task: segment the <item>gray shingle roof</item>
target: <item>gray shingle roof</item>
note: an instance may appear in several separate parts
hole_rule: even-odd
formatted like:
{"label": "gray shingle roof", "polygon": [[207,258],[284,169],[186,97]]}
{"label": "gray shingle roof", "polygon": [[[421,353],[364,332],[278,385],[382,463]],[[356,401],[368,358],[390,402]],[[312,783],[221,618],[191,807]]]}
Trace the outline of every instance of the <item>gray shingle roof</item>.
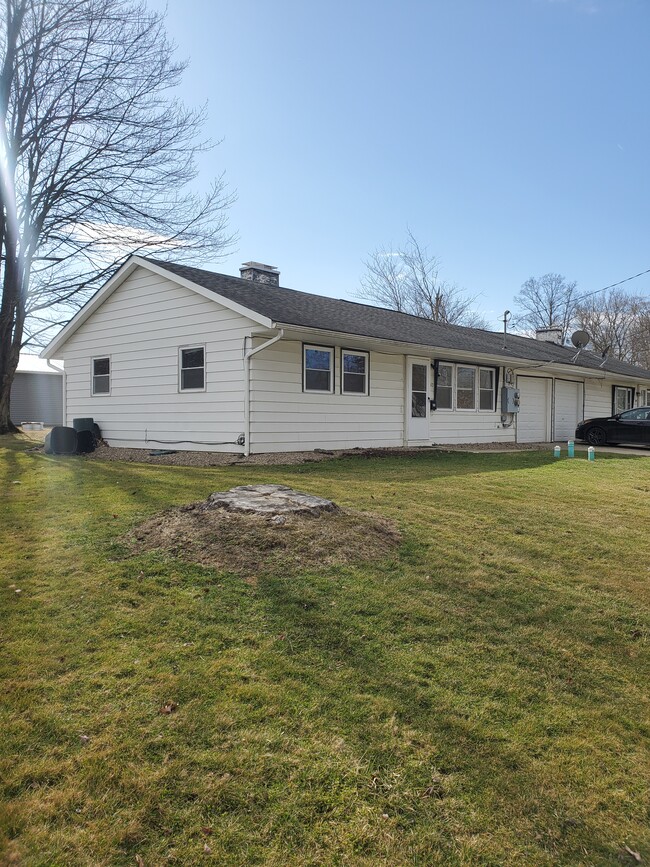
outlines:
{"label": "gray shingle roof", "polygon": [[264,316],[281,325],[293,325],[425,346],[446,350],[466,351],[489,354],[504,359],[518,359],[565,364],[570,366],[603,370],[640,379],[650,379],[650,371],[613,359],[604,360],[598,355],[584,349],[574,363],[576,351],[573,347],[565,347],[511,334],[507,335],[507,349],[503,349],[503,333],[433,322],[427,319],[365,304],[321,296],[217,273],[180,264],[148,259],[152,263]]}

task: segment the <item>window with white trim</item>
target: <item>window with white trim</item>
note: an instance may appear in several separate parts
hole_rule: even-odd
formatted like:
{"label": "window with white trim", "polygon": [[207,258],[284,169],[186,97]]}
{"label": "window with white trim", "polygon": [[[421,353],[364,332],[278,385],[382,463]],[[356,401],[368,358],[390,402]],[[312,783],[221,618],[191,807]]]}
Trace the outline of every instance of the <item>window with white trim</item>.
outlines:
{"label": "window with white trim", "polygon": [[92,359],[92,395],[99,395],[110,394],[110,357],[102,357]]}
{"label": "window with white trim", "polygon": [[495,407],[495,381],[496,373],[493,368],[479,368],[479,411],[493,411]]}
{"label": "window with white trim", "polygon": [[476,368],[458,365],[456,369],[456,410],[474,410],[476,407]]}
{"label": "window with white trim", "polygon": [[334,349],[330,347],[325,347],[314,345],[304,345],[303,350],[303,388],[305,392],[317,392],[334,393]]}
{"label": "window with white trim", "polygon": [[369,392],[369,353],[361,351],[353,351],[341,349],[341,394],[367,395]]}
{"label": "window with white trim", "polygon": [[616,414],[632,408],[634,397],[634,388],[629,387],[613,386],[613,412]]}
{"label": "window with white trim", "polygon": [[439,363],[437,369],[436,394],[436,409],[453,409],[453,376],[454,368],[452,364],[443,363]]}
{"label": "window with white trim", "polygon": [[180,349],[179,357],[180,371],[180,391],[201,391],[205,390],[205,347],[189,347]]}
{"label": "window with white trim", "polygon": [[492,367],[482,367],[441,361],[436,363],[437,372],[435,394],[436,410],[449,411],[465,411],[494,412],[496,408],[497,374],[497,369]]}

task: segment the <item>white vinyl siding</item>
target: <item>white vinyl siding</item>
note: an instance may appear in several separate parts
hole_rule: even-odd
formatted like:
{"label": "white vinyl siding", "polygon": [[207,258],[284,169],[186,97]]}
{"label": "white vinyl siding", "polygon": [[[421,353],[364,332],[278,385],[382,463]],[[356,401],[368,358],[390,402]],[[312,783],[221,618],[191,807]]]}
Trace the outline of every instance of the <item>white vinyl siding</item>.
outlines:
{"label": "white vinyl siding", "polygon": [[[383,447],[403,445],[404,427],[404,356],[371,352],[369,358],[369,395],[360,399],[359,393],[352,394],[307,392],[303,390],[303,348],[300,342],[283,339],[251,358],[251,441],[254,452],[274,452],[323,448]],[[334,382],[340,382],[341,351],[334,349]]]}
{"label": "white vinyl siding", "polygon": [[[107,441],[115,446],[160,447],[163,441],[174,441],[178,448],[238,452],[242,448],[232,444],[244,430],[243,367],[244,340],[257,324],[213,301],[144,269],[136,269],[70,338],[62,349],[67,375],[67,419],[69,424],[74,417],[93,416]],[[204,391],[179,392],[179,348],[205,346],[206,386]],[[111,396],[91,395],[91,359],[111,355]]]}
{"label": "white vinyl siding", "polygon": [[584,386],[585,390],[584,407],[583,418],[607,417],[611,415],[612,401],[612,384],[602,379],[587,379]]}

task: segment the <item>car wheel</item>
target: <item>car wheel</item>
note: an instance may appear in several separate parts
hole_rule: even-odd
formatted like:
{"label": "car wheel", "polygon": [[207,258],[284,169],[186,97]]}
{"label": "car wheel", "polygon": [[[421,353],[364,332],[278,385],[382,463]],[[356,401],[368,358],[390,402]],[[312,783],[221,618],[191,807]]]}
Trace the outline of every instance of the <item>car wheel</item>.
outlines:
{"label": "car wheel", "polygon": [[586,437],[587,441],[592,445],[597,446],[603,446],[607,441],[606,431],[601,427],[593,427],[588,430]]}

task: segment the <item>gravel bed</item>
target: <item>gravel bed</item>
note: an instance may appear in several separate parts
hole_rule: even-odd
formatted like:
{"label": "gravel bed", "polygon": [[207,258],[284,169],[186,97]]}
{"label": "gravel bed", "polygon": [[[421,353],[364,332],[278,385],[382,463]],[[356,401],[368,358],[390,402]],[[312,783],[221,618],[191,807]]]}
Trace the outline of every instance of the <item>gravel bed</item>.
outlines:
{"label": "gravel bed", "polygon": [[460,445],[445,445],[415,448],[360,448],[341,450],[324,450],[257,454],[246,457],[232,454],[216,452],[178,451],[174,454],[154,456],[146,449],[101,446],[86,458],[94,460],[133,462],[182,466],[209,467],[243,465],[291,465],[318,462],[343,457],[382,457],[411,456],[438,451],[469,451],[505,452],[552,448],[552,444],[546,443],[525,444],[477,443]]}

